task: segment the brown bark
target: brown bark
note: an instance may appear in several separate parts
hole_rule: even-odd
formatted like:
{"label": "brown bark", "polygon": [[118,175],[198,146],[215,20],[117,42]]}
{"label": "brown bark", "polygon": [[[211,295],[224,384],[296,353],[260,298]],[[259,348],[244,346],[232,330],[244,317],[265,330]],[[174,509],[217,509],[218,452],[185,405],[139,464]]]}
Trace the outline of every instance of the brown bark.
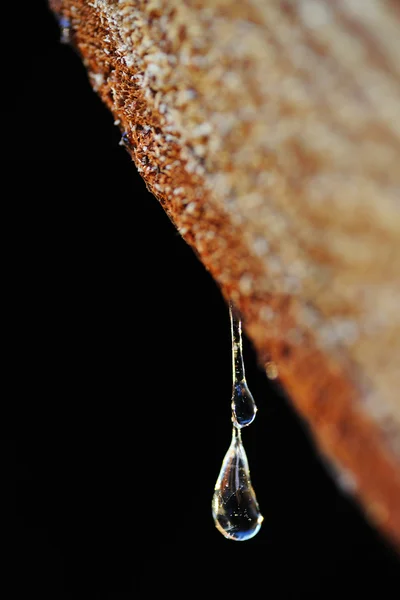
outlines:
{"label": "brown bark", "polygon": [[71,23],[71,38],[83,57],[93,86],[114,114],[139,171],[180,231],[218,282],[226,298],[232,298],[244,316],[244,326],[269,374],[276,372],[300,413],[308,422],[322,452],[335,463],[368,514],[395,542],[400,543],[400,310],[400,66],[400,5],[390,0],[345,1],[309,0],[266,2],[259,0],[186,0],[92,0],[52,0],[52,8]]}

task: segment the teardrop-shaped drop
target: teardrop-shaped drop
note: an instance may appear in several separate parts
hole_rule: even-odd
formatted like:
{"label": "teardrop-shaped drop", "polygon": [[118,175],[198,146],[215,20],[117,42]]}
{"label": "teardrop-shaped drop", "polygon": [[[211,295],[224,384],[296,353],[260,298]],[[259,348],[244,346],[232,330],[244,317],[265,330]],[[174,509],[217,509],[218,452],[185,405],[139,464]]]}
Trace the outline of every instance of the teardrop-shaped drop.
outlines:
{"label": "teardrop-shaped drop", "polygon": [[254,399],[248,387],[245,376],[245,371],[243,359],[242,338],[242,326],[240,316],[234,308],[232,303],[230,303],[230,312],[232,345],[233,387],[231,409],[232,407],[232,419],[237,428],[241,428],[250,425],[253,421],[256,415],[257,409]]}
{"label": "teardrop-shaped drop", "polygon": [[243,380],[234,384],[233,388],[231,409],[232,407],[232,418],[236,426],[240,428],[247,426],[252,423],[256,415],[257,409],[254,399],[245,380]]}
{"label": "teardrop-shaped drop", "polygon": [[232,441],[223,461],[220,473],[216,483],[212,503],[212,512],[216,527],[226,538],[238,541],[244,541],[250,539],[258,533],[263,520],[251,482],[247,457],[242,443],[240,429],[233,426]]}

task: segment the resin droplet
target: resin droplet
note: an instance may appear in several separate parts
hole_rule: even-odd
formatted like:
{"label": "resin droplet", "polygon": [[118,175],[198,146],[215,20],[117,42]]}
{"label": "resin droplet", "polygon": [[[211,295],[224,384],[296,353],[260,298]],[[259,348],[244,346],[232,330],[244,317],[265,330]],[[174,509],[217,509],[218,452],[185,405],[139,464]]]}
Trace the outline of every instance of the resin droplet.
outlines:
{"label": "resin droplet", "polygon": [[250,424],[254,420],[257,409],[252,395],[245,380],[242,380],[241,382],[234,384],[232,399],[232,418],[236,426],[241,428]]}
{"label": "resin droplet", "polygon": [[71,22],[66,17],[62,16],[59,20],[59,24],[61,32],[60,42],[63,44],[69,44],[71,41]]}
{"label": "resin droplet", "polygon": [[212,512],[216,527],[226,538],[238,541],[245,541],[255,536],[260,529],[263,520],[251,482],[247,457],[242,443],[240,429],[233,426],[232,441],[223,461],[220,473],[216,483],[212,503]]}
{"label": "resin droplet", "polygon": [[254,399],[247,385],[245,374],[243,359],[242,346],[241,320],[235,312],[231,303],[230,305],[230,313],[232,341],[233,384],[232,401],[232,419],[236,427],[244,427],[249,425],[254,419],[256,415],[257,409]]}

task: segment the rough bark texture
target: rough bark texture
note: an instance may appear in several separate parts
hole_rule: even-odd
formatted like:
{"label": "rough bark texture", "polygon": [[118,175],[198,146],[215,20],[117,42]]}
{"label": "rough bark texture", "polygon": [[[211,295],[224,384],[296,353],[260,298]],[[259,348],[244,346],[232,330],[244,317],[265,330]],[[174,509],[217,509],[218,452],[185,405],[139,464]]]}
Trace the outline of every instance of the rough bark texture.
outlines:
{"label": "rough bark texture", "polygon": [[275,0],[185,0],[52,0],[51,5],[60,17],[63,29],[82,54],[93,86],[113,112],[137,167],[181,233],[216,279],[226,297],[232,298],[244,316],[244,326],[269,374],[276,374],[312,430],[321,451],[339,467],[339,478],[360,500],[367,514],[399,544],[400,540],[400,138],[400,6],[393,0]]}

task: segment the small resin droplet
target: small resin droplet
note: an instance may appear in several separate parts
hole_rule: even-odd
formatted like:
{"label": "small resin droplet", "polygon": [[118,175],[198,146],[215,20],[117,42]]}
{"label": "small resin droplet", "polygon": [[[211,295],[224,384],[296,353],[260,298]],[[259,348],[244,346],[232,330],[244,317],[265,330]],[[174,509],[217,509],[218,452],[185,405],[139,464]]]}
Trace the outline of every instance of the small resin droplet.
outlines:
{"label": "small resin droplet", "polygon": [[232,399],[232,418],[235,425],[240,428],[249,425],[255,418],[257,409],[252,395],[245,380],[242,380],[241,382],[234,384]]}
{"label": "small resin droplet", "polygon": [[59,24],[61,32],[60,42],[63,44],[69,44],[71,41],[71,22],[66,17],[62,16],[59,20]]}
{"label": "small resin droplet", "polygon": [[252,423],[256,415],[257,409],[254,399],[248,387],[245,377],[242,348],[241,319],[236,313],[231,303],[230,306],[230,313],[232,341],[233,384],[232,401],[232,419],[235,426],[240,428],[247,426]]}
{"label": "small resin droplet", "polygon": [[226,538],[238,541],[245,541],[255,536],[260,529],[263,520],[251,482],[247,457],[242,443],[240,430],[234,425],[231,444],[224,458],[219,476],[216,483],[212,503],[212,512],[216,527]]}

